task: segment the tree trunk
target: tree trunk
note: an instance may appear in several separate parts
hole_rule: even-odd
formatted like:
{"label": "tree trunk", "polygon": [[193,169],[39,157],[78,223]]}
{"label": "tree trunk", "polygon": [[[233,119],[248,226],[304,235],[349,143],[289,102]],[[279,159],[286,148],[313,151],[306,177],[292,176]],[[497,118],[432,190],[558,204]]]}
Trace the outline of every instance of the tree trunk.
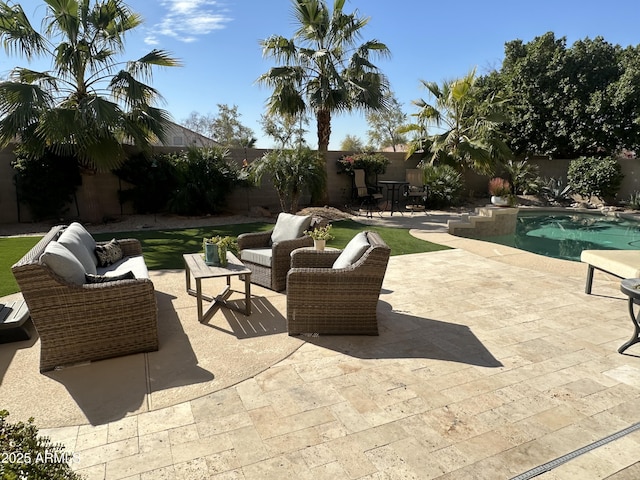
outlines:
{"label": "tree trunk", "polygon": [[[331,112],[326,109],[319,109],[316,111],[318,143],[318,152],[325,166],[325,178],[328,178],[328,171],[326,163],[329,141],[330,141],[331,127]],[[313,195],[311,199],[311,204],[315,206],[323,206],[329,204],[329,199],[326,181],[321,191],[317,195]]]}
{"label": "tree trunk", "polygon": [[87,222],[94,224],[100,224],[103,220],[103,216],[98,188],[98,175],[89,173],[83,172],[82,177],[82,188],[84,201],[81,202],[80,207],[80,218]]}

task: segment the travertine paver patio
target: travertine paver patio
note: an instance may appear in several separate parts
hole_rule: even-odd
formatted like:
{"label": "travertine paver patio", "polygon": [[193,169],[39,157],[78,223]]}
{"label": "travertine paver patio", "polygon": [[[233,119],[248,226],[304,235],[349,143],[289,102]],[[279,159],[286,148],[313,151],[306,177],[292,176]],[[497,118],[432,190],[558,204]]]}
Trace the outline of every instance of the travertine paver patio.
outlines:
{"label": "travertine paver patio", "polygon": [[[294,354],[253,378],[213,394],[161,410],[130,417],[105,425],[68,427],[43,431],[63,443],[80,458],[76,468],[90,479],[304,478],[353,479],[488,479],[511,478],[640,421],[640,350],[629,349],[629,355],[619,355],[615,350],[632,333],[624,299],[617,290],[617,284],[597,275],[592,297],[583,293],[584,272],[580,265],[543,260],[538,257],[506,250],[440,234],[416,234],[435,241],[468,247],[432,253],[391,257],[379,305],[380,337],[312,337]],[[557,479],[636,478],[640,433],[636,431],[564,464],[536,478]],[[540,269],[510,265],[519,254],[526,265],[544,264]]]}

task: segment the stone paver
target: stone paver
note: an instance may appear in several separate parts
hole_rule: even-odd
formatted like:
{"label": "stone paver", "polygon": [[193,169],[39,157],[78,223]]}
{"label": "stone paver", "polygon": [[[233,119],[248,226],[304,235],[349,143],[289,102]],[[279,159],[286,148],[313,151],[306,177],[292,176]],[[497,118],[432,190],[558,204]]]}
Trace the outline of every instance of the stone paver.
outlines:
{"label": "stone paver", "polygon": [[[478,254],[485,246],[425,230],[416,236],[459,247],[453,250],[391,257],[379,304],[380,337],[310,337],[298,351],[260,374],[225,390],[172,407],[128,417],[104,426],[49,429],[45,432],[78,455],[77,469],[91,479],[328,479],[483,479],[510,478],[640,422],[640,347],[622,356],[616,350],[632,333],[625,300],[617,289],[617,281],[597,275],[593,295],[583,294],[584,272],[579,264],[554,264],[554,272],[532,269],[531,253],[521,268],[510,253]],[[568,462],[538,477],[546,480],[571,478],[620,480],[636,478],[640,435],[637,431]]]}

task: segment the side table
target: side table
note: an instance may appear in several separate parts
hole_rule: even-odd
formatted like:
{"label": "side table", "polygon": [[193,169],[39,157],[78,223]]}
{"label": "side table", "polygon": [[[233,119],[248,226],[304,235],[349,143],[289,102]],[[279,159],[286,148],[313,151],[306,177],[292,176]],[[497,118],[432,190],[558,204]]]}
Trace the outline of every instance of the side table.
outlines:
{"label": "side table", "polygon": [[17,293],[0,298],[0,343],[8,343],[17,341],[30,340],[30,335],[26,323],[30,316],[29,311],[23,298],[21,293]]}
{"label": "side table", "polygon": [[621,292],[628,296],[628,309],[634,328],[634,332],[630,340],[623,344],[618,350],[619,353],[623,353],[630,346],[640,342],[640,326],[638,322],[638,319],[634,312],[634,304],[640,304],[640,278],[631,278],[621,280],[620,288]]}
{"label": "side table", "polygon": [[[219,266],[208,266],[205,262],[202,253],[188,254],[184,254],[183,257],[185,264],[186,286],[186,290],[188,294],[196,297],[197,301],[197,307],[198,319],[201,323],[207,320],[215,311],[220,306],[239,311],[247,316],[251,315],[251,293],[250,288],[251,270],[244,265],[232,252],[227,252],[228,263],[226,267]],[[231,304],[226,301],[233,291],[230,285],[232,276],[241,276],[244,275],[245,291],[245,307],[244,311]],[[218,295],[214,297],[202,294],[201,280],[205,278],[214,278],[226,276],[226,288]],[[207,311],[203,313],[203,299],[208,301],[213,302]],[[196,285],[195,291],[191,287],[191,275],[195,279]]]}

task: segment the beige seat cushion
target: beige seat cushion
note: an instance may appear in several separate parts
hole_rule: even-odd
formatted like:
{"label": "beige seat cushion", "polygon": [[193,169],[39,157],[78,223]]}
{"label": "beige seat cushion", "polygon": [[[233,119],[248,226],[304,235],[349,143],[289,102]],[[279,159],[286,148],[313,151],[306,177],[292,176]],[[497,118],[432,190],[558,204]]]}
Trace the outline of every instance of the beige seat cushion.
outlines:
{"label": "beige seat cushion", "polygon": [[581,254],[581,261],[602,270],[606,271],[622,278],[640,278],[640,250],[584,250]]}
{"label": "beige seat cushion", "polygon": [[254,248],[252,249],[243,249],[240,253],[240,257],[241,261],[261,265],[267,267],[272,267],[272,254],[273,252],[271,248]]}

